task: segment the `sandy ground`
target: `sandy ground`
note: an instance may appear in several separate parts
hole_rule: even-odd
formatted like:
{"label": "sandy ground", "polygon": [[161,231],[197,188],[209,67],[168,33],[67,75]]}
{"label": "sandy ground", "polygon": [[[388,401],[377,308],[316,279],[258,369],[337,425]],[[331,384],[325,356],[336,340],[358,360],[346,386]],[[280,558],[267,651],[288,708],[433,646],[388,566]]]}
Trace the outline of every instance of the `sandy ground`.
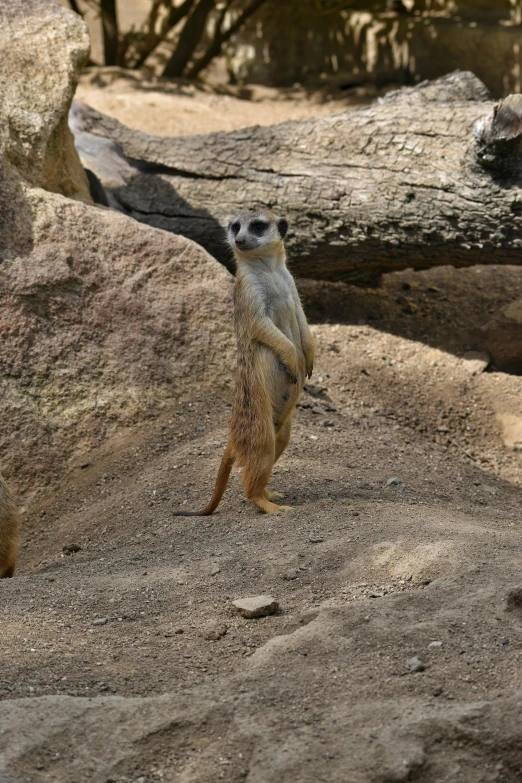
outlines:
{"label": "sandy ground", "polygon": [[[27,509],[18,577],[1,583],[0,780],[4,783],[213,781],[357,783],[361,781],[520,781],[522,777],[522,596],[520,523],[522,455],[504,444],[503,416],[520,417],[522,379],[494,372],[472,374],[462,358],[468,333],[485,310],[493,310],[522,291],[520,270],[503,270],[440,270],[389,276],[382,289],[361,290],[311,284],[303,288],[319,350],[314,378],[298,409],[292,443],[274,471],[272,486],[284,493],[293,510],[275,517],[261,515],[243,499],[236,473],[214,517],[189,519],[172,516],[177,507],[196,509],[208,500],[225,442],[231,394],[201,396],[196,378],[177,405],[86,457],[38,506]],[[83,81],[78,97],[134,127],[160,134],[196,132],[300,116],[327,108],[307,99],[245,101],[192,88],[144,90],[119,77],[99,92],[90,74]],[[246,621],[231,606],[232,599],[270,592],[281,605],[277,615]]]}
{"label": "sandy ground", "polygon": [[319,91],[306,91],[299,86],[285,91],[251,84],[243,87],[213,86],[208,83],[193,83],[185,81],[169,82],[116,68],[93,68],[86,71],[77,90],[76,97],[103,113],[116,118],[129,127],[155,135],[173,136],[206,133],[218,130],[232,130],[253,125],[267,125],[335,112],[342,112],[348,107],[367,103],[378,94],[377,90],[357,88],[345,92]]}

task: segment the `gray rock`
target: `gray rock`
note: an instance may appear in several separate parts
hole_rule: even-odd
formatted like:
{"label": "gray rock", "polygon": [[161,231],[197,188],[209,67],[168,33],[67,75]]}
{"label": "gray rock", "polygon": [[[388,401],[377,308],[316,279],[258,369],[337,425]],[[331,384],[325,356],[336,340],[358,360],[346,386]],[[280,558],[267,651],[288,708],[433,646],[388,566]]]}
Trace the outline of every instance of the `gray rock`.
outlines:
{"label": "gray rock", "polygon": [[220,566],[216,564],[214,564],[211,568],[210,574],[211,576],[215,576],[221,572]]}
{"label": "gray rock", "polygon": [[270,595],[259,595],[259,596],[237,599],[232,602],[233,606],[237,609],[242,616],[249,619],[271,615],[276,613],[279,608],[279,603]]}
{"label": "gray rock", "polygon": [[433,640],[428,644],[428,648],[431,649],[433,649],[442,647],[443,643],[442,641],[437,640]]}
{"label": "gray rock", "polygon": [[397,477],[391,477],[393,478],[389,478],[386,482],[386,486],[396,486],[401,485],[403,484],[403,480],[401,478]]}
{"label": "gray rock", "polygon": [[11,1],[0,3],[0,158],[13,165],[26,182],[63,195],[79,199],[92,204],[87,177],[75,149],[73,136],[67,125],[67,115],[79,76],[88,59],[90,46],[87,28],[79,16],[48,0]]}
{"label": "gray rock", "polygon": [[106,617],[102,617],[104,618],[99,618],[95,619],[92,623],[93,626],[102,626],[107,624],[108,622],[108,618]]}
{"label": "gray rock", "polygon": [[324,541],[324,537],[320,535],[315,534],[311,534],[309,537],[309,542],[314,543],[320,543]]}
{"label": "gray rock", "polygon": [[406,668],[412,673],[417,672],[421,672],[425,670],[425,665],[422,661],[418,656],[414,656],[406,660]]}
{"label": "gray rock", "polygon": [[[231,378],[235,359],[230,318],[232,288],[230,275],[200,248],[184,238],[143,225],[112,210],[93,207],[86,178],[67,125],[68,110],[79,75],[89,55],[88,31],[79,16],[52,0],[0,0],[0,287],[2,302],[0,315],[0,366],[2,370],[2,416],[0,422],[0,449],[3,473],[10,475],[16,470],[18,491],[36,493],[71,468],[70,456],[79,453],[78,465],[85,465],[85,453],[100,443],[119,422],[138,422],[186,387],[187,376],[222,373]],[[69,426],[71,398],[60,392],[65,375],[81,379],[74,389],[75,428]],[[212,311],[212,337],[205,347],[202,340],[203,313]],[[32,445],[21,458],[10,445],[15,438]],[[60,302],[60,317],[47,317]]]}

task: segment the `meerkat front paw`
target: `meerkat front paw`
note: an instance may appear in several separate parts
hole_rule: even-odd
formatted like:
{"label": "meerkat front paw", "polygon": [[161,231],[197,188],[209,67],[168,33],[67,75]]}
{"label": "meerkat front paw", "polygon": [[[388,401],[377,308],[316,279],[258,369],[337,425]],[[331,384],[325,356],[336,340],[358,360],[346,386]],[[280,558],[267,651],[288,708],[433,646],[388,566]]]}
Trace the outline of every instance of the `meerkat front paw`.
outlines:
{"label": "meerkat front paw", "polygon": [[297,356],[295,362],[289,363],[291,362],[285,363],[285,370],[288,377],[293,385],[296,385],[298,382],[298,373],[299,373],[297,361]]}
{"label": "meerkat front paw", "polygon": [[311,378],[313,372],[315,355],[315,350],[313,344],[306,342],[303,347],[304,357],[305,358],[306,376],[307,378]]}

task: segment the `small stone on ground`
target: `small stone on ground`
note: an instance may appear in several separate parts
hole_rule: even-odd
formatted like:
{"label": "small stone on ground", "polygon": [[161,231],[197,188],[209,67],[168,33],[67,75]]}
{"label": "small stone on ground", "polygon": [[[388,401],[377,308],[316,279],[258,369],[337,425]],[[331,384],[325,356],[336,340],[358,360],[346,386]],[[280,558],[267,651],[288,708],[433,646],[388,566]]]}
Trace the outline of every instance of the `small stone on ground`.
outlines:
{"label": "small stone on ground", "polygon": [[270,595],[260,595],[258,596],[238,599],[232,602],[233,606],[238,610],[243,617],[250,619],[275,614],[279,608],[278,602]]}

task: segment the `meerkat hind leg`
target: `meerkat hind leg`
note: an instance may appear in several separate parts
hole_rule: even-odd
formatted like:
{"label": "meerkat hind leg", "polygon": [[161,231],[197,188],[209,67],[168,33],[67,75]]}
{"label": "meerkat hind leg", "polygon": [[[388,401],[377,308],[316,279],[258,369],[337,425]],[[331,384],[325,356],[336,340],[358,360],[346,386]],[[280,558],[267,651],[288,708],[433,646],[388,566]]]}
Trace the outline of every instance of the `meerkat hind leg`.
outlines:
{"label": "meerkat hind leg", "polygon": [[275,449],[275,455],[274,464],[278,460],[281,455],[286,448],[288,444],[290,439],[292,422],[291,419],[287,419],[280,427],[276,434]]}
{"label": "meerkat hind leg", "polygon": [[[291,430],[291,419],[287,419],[276,433],[275,448],[275,456],[274,463],[277,461],[287,446],[290,438]],[[264,493],[267,500],[272,501],[278,501],[284,499],[284,493],[271,491],[266,489]],[[285,509],[292,508],[287,506]]]}
{"label": "meerkat hind leg", "polygon": [[273,465],[273,459],[271,454],[266,454],[264,457],[258,458],[254,464],[248,464],[243,467],[242,476],[246,497],[256,506],[266,513],[276,513],[280,511],[288,510],[292,507],[284,506],[280,506],[272,502],[267,497],[268,493],[266,489]]}

